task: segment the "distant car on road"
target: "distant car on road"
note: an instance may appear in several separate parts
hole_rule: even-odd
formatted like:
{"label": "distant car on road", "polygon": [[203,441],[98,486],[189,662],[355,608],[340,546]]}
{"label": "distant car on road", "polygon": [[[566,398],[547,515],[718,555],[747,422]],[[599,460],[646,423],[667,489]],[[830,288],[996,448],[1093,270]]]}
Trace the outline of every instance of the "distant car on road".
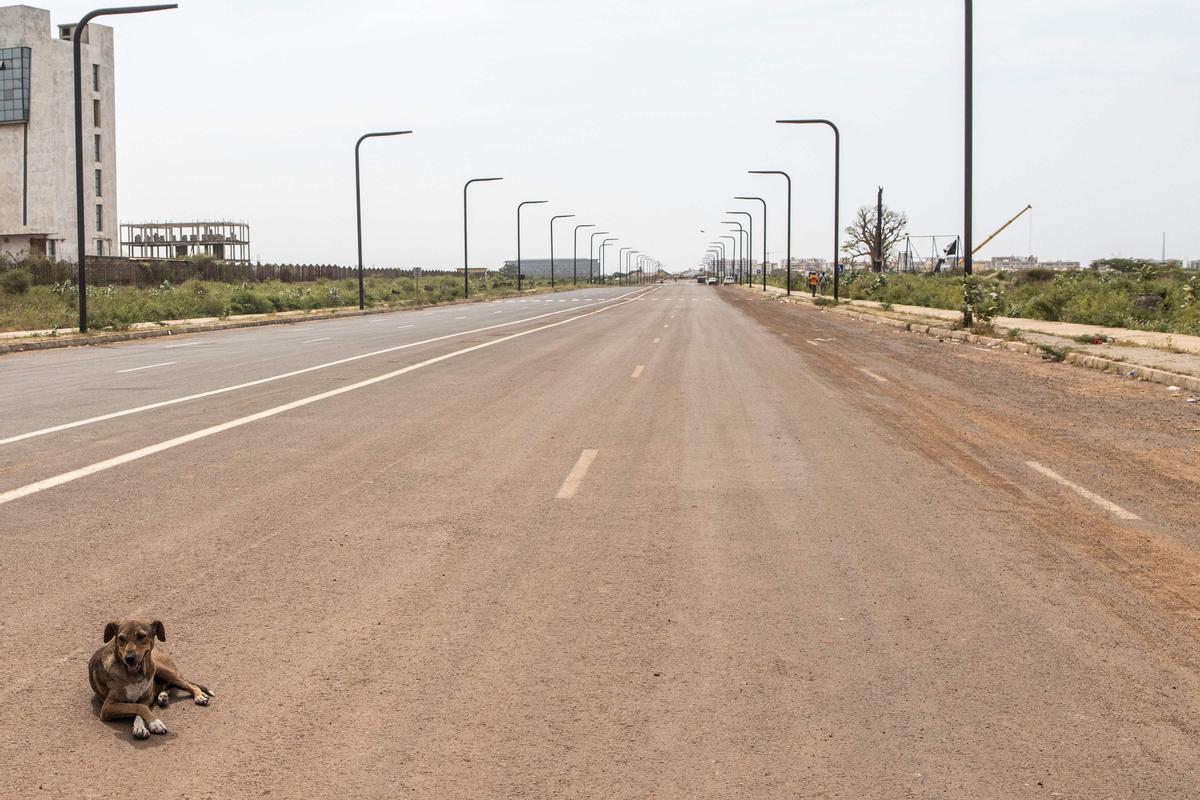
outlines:
{"label": "distant car on road", "polygon": [[730,285],[735,283],[734,278],[731,276],[725,276],[722,282],[725,285]]}
{"label": "distant car on road", "polygon": [[706,283],[706,277],[702,275],[698,276],[697,277],[697,283],[704,284]]}
{"label": "distant car on road", "polygon": [[706,281],[707,285],[714,286],[718,284],[718,279],[714,276],[708,277]]}

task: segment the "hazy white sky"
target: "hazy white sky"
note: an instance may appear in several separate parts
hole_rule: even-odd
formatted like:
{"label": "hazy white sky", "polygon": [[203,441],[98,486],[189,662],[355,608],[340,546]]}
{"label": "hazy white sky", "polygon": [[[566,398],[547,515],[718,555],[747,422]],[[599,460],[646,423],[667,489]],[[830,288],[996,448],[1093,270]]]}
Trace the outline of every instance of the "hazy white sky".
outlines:
{"label": "hazy white sky", "polygon": [[[525,255],[546,256],[550,213],[579,214],[560,223],[559,252],[570,254],[569,223],[594,222],[676,270],[696,265],[725,210],[757,206],[731,200],[734,194],[762,195],[770,204],[770,251],[784,251],[783,180],[744,174],[747,169],[785,169],[793,175],[793,255],[828,257],[831,249],[832,136],[825,129],[775,125],[775,118],[825,115],[843,130],[843,220],[884,186],[888,204],[909,213],[912,234],[957,233],[961,226],[962,3],[952,0],[757,0],[736,4],[708,0],[629,2],[422,0],[413,2],[229,0],[181,0],[180,10],[109,20],[116,30],[119,188],[121,220],[233,218],[252,224],[253,256],[264,261],[354,263],[353,148],[355,137],[368,130],[412,128],[415,135],[364,144],[364,243],[369,265],[461,266],[461,186],[469,176],[505,176],[506,181],[472,189],[472,265],[495,266],[515,254],[515,204],[526,198],[553,202],[526,210]],[[1200,3],[1188,0],[976,0],[976,241],[1030,202],[1036,210],[979,255],[1028,254],[1030,244],[1041,259],[1158,255],[1164,230],[1169,257],[1200,258],[1197,188],[1200,132]],[[53,4],[55,23],[76,18],[93,4]]]}

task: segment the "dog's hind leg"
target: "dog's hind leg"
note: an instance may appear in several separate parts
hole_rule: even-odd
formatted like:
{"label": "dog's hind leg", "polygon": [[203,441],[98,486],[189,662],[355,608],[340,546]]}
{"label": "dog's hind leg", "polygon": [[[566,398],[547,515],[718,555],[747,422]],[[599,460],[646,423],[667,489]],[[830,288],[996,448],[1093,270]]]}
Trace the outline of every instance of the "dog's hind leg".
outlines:
{"label": "dog's hind leg", "polygon": [[170,685],[162,681],[156,677],[155,684],[155,696],[153,705],[165,708],[169,706],[170,702]]}
{"label": "dog's hind leg", "polygon": [[208,705],[211,697],[216,695],[210,689],[186,680],[175,670],[160,664],[156,673],[156,679],[163,681],[167,685],[177,687],[192,694],[195,704],[204,706]]}

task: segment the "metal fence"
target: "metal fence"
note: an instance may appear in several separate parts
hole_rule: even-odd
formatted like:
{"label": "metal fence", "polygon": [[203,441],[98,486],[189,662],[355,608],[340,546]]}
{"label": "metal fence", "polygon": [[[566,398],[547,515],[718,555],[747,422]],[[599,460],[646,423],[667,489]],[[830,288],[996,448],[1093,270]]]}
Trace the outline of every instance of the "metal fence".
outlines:
{"label": "metal fence", "polygon": [[[155,286],[167,282],[175,284],[191,279],[236,283],[250,283],[276,280],[284,282],[302,282],[322,280],[338,280],[357,277],[357,268],[332,265],[294,264],[257,264],[177,260],[139,260],[92,256],[87,261],[89,285]],[[34,284],[47,285],[77,280],[76,264],[65,262],[33,261],[13,264],[0,264],[0,273],[9,269],[24,269],[31,273]],[[392,278],[432,277],[461,275],[461,271],[432,269],[364,268],[365,275]]]}

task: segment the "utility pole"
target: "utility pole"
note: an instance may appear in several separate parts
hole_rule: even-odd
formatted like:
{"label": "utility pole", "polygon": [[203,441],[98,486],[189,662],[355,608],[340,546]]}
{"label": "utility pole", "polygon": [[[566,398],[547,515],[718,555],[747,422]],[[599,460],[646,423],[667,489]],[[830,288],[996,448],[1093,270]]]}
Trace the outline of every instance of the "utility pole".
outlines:
{"label": "utility pole", "polygon": [[883,246],[882,220],[883,210],[883,187],[879,187],[877,198],[877,212],[873,266],[873,271],[880,274],[883,270],[883,254],[882,250]]}

